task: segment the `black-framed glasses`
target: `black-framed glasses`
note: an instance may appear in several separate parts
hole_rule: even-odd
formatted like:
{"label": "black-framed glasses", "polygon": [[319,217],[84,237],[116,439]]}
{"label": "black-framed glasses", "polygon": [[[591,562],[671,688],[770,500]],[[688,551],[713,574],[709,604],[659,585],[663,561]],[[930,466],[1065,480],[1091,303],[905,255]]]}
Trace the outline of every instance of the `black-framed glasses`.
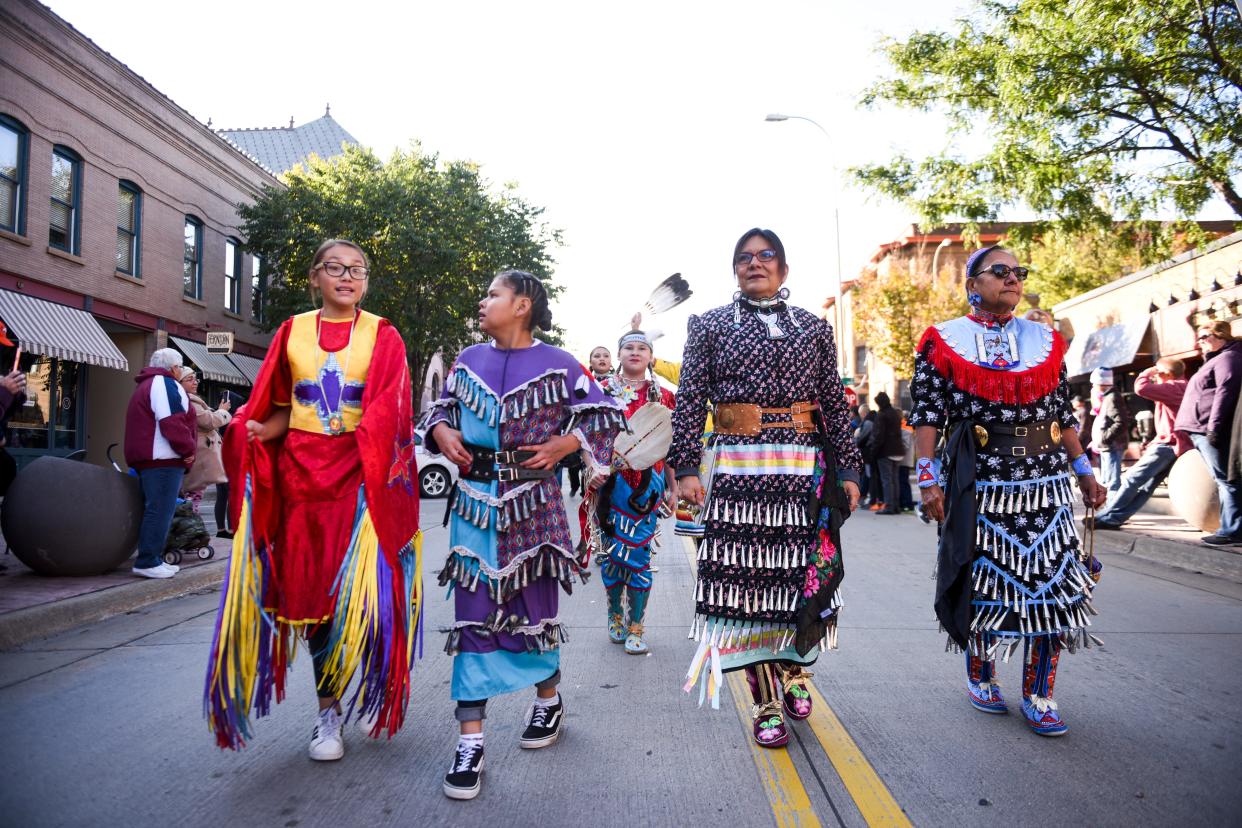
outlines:
{"label": "black-framed glasses", "polygon": [[997,263],[991,265],[980,272],[980,276],[983,273],[988,273],[1001,279],[1007,279],[1010,274],[1014,275],[1019,281],[1025,281],[1029,274],[1028,268],[1019,266],[1012,268],[1004,264]]}
{"label": "black-framed glasses", "polygon": [[337,262],[323,262],[316,266],[321,269],[330,276],[337,278],[341,278],[347,271],[354,280],[366,280],[369,276],[369,268],[362,266],[346,266]]}
{"label": "black-framed glasses", "polygon": [[754,258],[758,258],[761,262],[766,263],[776,260],[777,254],[775,250],[769,248],[758,251],[757,253],[741,252],[735,255],[734,262],[735,266],[749,265]]}

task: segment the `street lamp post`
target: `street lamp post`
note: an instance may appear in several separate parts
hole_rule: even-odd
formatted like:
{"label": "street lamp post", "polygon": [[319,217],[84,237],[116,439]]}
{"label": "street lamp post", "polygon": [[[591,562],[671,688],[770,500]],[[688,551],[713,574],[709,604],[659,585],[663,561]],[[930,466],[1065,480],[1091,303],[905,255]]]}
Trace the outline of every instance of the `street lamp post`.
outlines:
{"label": "street lamp post", "polygon": [[[838,321],[844,322],[844,310],[842,301],[843,268],[842,270],[839,216],[839,207],[833,206],[837,268],[837,301],[833,307],[840,309],[834,315]],[[799,120],[807,122],[816,127],[831,143],[833,140],[831,135],[823,126],[813,119],[803,116],[778,113],[770,113],[765,116],[765,122],[781,122],[789,120]],[[840,324],[834,324],[834,336],[836,340],[839,361],[843,361],[845,357],[841,352],[843,340],[843,335]]]}
{"label": "street lamp post", "polygon": [[938,278],[938,258],[942,249],[948,246],[952,243],[952,239],[948,238],[944,238],[934,251],[931,276],[932,275],[933,280]]}

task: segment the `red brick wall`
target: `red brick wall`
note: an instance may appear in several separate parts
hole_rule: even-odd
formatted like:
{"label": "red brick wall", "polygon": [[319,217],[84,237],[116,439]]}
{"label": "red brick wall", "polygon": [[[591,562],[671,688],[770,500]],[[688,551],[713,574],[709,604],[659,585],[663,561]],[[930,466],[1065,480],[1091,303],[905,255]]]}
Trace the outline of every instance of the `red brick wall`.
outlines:
{"label": "red brick wall", "polygon": [[[152,318],[164,320],[168,332],[202,341],[206,328],[234,330],[241,351],[261,355],[268,338],[250,324],[250,256],[243,256],[241,315],[224,312],[225,238],[241,236],[235,204],[251,201],[263,186],[280,186],[278,181],[44,7],[28,0],[13,0],[0,6],[0,112],[22,122],[29,132],[25,187],[25,238],[0,235],[0,287],[14,289],[17,280],[50,285],[131,311],[129,323],[146,328]],[[83,158],[80,203],[80,258],[73,259],[48,252],[49,193],[53,145],[68,146]],[[134,182],[143,190],[140,280],[118,276],[115,267],[116,212],[120,179]],[[182,287],[183,224],[187,213],[203,221],[202,303],[185,300]]]}

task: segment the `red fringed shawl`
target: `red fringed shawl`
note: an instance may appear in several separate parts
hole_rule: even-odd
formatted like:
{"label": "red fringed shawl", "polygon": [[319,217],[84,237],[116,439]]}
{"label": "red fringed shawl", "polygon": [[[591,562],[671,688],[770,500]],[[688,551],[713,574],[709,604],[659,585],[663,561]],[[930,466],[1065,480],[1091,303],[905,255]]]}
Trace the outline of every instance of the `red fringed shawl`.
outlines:
{"label": "red fringed shawl", "polygon": [[1056,390],[1067,346],[1059,333],[1052,331],[1052,347],[1044,361],[1033,368],[1021,371],[1007,371],[990,369],[965,359],[943,340],[938,330],[933,326],[925,331],[917,347],[918,352],[923,353],[930,364],[939,374],[949,380],[960,390],[991,401],[1012,404],[1030,404]]}
{"label": "red fringed shawl", "polygon": [[[366,499],[383,553],[389,564],[399,571],[397,558],[418,530],[417,473],[413,440],[411,387],[404,345],[397,331],[385,320],[381,320],[362,400],[363,415],[355,434],[362,462]],[[229,507],[232,524],[237,526],[245,494],[243,482],[249,473],[253,492],[251,523],[256,542],[266,545],[274,541],[281,512],[281,501],[276,478],[276,461],[284,441],[246,442],[245,420],[266,421],[276,410],[275,378],[279,368],[279,355],[286,349],[292,321],[286,321],[277,332],[245,406],[239,410],[226,431],[223,449],[225,465],[230,479],[238,483],[230,487]]]}

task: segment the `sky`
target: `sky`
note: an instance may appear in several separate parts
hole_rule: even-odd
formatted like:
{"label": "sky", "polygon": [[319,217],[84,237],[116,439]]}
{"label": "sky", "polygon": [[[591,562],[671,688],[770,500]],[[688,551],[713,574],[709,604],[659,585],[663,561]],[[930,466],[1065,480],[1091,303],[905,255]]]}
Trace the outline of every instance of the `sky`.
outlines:
{"label": "sky", "polygon": [[[729,302],[734,288],[729,262],[734,242],[748,227],[769,227],[781,236],[789,257],[791,301],[816,312],[836,292],[839,254],[833,216],[839,216],[841,274],[853,279],[879,245],[897,238],[914,219],[905,210],[849,185],[844,171],[852,165],[882,161],[896,152],[936,153],[950,142],[938,117],[904,111],[859,109],[859,92],[886,71],[876,47],[884,36],[901,37],[914,29],[947,29],[969,6],[955,0],[772,2],[492,2],[247,2],[220,0],[195,11],[160,0],[131,0],[120,15],[115,4],[88,0],[51,0],[50,8],[194,116],[219,128],[279,126],[318,119],[330,103],[332,115],[349,133],[384,156],[415,141],[446,159],[472,159],[495,185],[510,182],[563,233],[554,279],[566,289],[553,309],[570,349],[582,359],[595,344],[613,345],[651,290],[666,276],[680,271],[695,291],[688,303],[646,324],[667,334],[655,344],[657,355],[679,358],[688,315]],[[814,119],[823,129],[804,121],[764,122],[774,111]]]}

